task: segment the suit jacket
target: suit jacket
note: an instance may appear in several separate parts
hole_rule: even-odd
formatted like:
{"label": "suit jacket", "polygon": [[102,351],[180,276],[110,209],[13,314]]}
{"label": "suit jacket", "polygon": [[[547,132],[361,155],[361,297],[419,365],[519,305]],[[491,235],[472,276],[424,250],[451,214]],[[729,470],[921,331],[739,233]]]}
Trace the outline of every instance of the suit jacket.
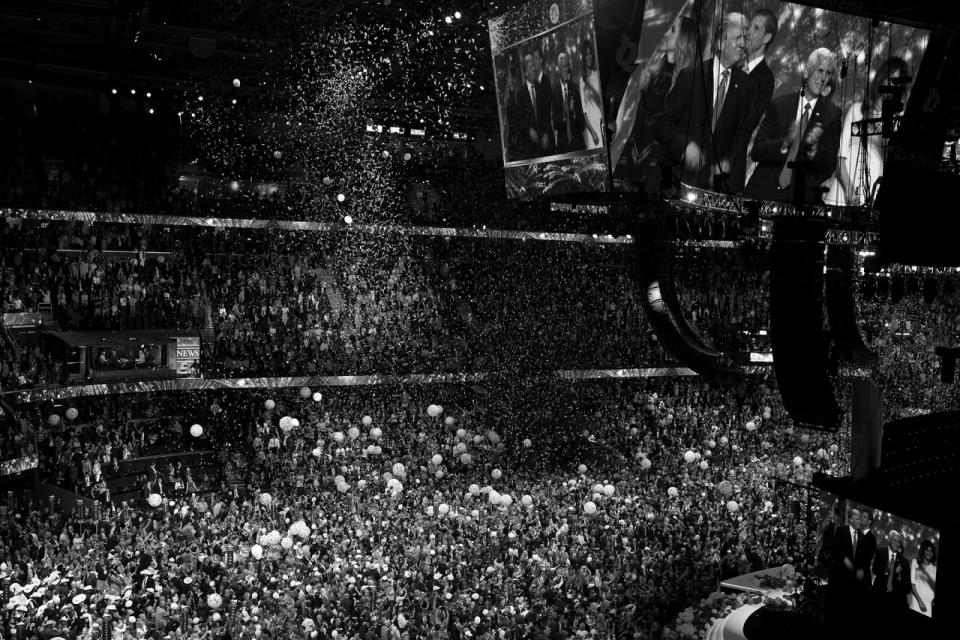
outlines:
{"label": "suit jacket", "polygon": [[[897,604],[906,605],[906,596],[911,592],[910,571],[910,563],[901,550],[894,568],[894,573],[891,596],[898,597]],[[874,578],[873,585],[873,590],[878,593],[887,593],[887,585],[890,567],[890,550],[886,547],[880,547],[874,556],[873,569]]]}
{"label": "suit jacket", "polygon": [[[831,545],[831,561],[830,582],[831,586],[849,586],[854,583],[856,564],[853,549],[853,544],[849,526],[845,524],[835,530]],[[843,562],[847,558],[854,564],[854,569],[848,569]]]}
{"label": "suit jacket", "polygon": [[533,129],[539,141],[546,132],[545,122],[549,122],[549,117],[544,109],[548,111],[551,99],[549,94],[545,103],[542,97],[540,88],[536,87],[536,111],[526,81],[511,96],[508,112],[509,133],[508,146],[508,160],[522,160],[547,155],[546,151],[537,143],[532,142],[528,132]]}
{"label": "suit jacket", "polygon": [[542,155],[550,155],[554,153],[556,148],[556,140],[554,136],[553,109],[553,89],[547,73],[543,71],[542,75],[537,82],[538,86],[537,91],[538,112],[540,115],[542,125],[544,129],[543,133],[547,133],[547,146]]}
{"label": "suit jacket", "polygon": [[757,121],[754,126],[759,123],[759,118],[761,118],[769,105],[775,86],[775,79],[771,69],[766,62],[764,58],[760,61],[749,74],[749,78],[755,85],[757,89],[758,106],[755,114]]}
{"label": "suit jacket", "polygon": [[[760,199],[788,201],[792,200],[793,182],[784,190],[779,187],[779,177],[789,155],[789,148],[785,153],[782,149],[791,126],[797,119],[799,92],[793,92],[772,99],[761,122],[752,151],[752,159],[758,163],[746,191],[747,195]],[[803,202],[815,204],[822,203],[821,184],[831,177],[835,171],[840,139],[842,116],[840,109],[826,98],[821,97],[816,101],[802,136],[796,160],[810,160],[812,167],[807,171]],[[806,143],[807,134],[815,127],[821,127],[822,134],[817,144],[810,146]]]}
{"label": "suit jacket", "polygon": [[872,585],[872,566],[877,547],[877,541],[875,536],[872,531],[866,531],[860,538],[854,558],[854,565],[855,569],[862,570],[864,574],[862,578],[858,580],[859,587],[868,588]]}
{"label": "suit jacket", "polygon": [[[565,83],[559,80],[553,94],[553,123],[556,133],[556,153],[562,153],[586,149],[583,133],[585,128],[584,113],[578,84],[571,80]],[[563,85],[567,87],[568,101],[572,100],[574,108],[568,109],[563,99]],[[567,141],[567,121],[569,117],[571,140]]]}
{"label": "suit jacket", "polygon": [[736,192],[743,191],[746,166],[747,146],[757,119],[757,88],[742,69],[732,68],[726,94],[715,130],[711,130],[713,117],[714,100],[713,58],[681,70],[666,100],[664,111],[655,118],[654,127],[658,141],[666,148],[668,157],[675,163],[682,161],[688,143],[693,142],[703,151],[706,163],[694,176],[686,169],[682,175],[683,181],[705,188],[712,188],[713,166],[723,160],[730,163],[729,191]]}

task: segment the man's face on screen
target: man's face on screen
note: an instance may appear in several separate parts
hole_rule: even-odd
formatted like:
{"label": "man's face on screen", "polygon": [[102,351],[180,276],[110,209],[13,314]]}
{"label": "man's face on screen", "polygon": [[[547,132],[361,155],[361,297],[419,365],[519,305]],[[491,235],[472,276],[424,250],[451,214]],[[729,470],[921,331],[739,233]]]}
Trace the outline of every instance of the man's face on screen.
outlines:
{"label": "man's face on screen", "polygon": [[766,33],[765,21],[763,17],[757,16],[752,19],[750,24],[747,47],[750,55],[755,55],[763,50]]}
{"label": "man's face on screen", "polygon": [[806,95],[810,98],[819,97],[823,92],[835,73],[834,64],[832,58],[814,53],[807,62],[807,67],[809,70],[806,82]]}
{"label": "man's face on screen", "polygon": [[531,54],[525,56],[523,61],[524,75],[526,81],[531,83],[535,81],[536,77],[534,58]]}
{"label": "man's face on screen", "polygon": [[739,18],[729,18],[727,26],[724,32],[721,53],[721,62],[727,67],[735,66],[739,64],[744,60],[746,53],[746,43],[747,27],[745,19]]}
{"label": "man's face on screen", "polygon": [[533,56],[534,72],[538,77],[542,70],[542,54],[539,49],[534,49]]}
{"label": "man's face on screen", "polygon": [[569,59],[565,56],[561,56],[558,61],[559,72],[561,80],[565,82],[570,79],[570,64]]}

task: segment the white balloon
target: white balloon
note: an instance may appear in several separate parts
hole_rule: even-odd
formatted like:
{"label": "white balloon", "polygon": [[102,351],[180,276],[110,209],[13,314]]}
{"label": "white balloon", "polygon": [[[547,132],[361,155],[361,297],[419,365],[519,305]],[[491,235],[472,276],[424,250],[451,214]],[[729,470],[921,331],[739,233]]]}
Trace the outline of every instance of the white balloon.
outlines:
{"label": "white balloon", "polygon": [[583,507],[584,512],[589,515],[593,515],[597,512],[597,508],[596,504],[592,501],[587,501]]}
{"label": "white balloon", "polygon": [[372,425],[373,421],[372,417],[368,415],[364,415],[362,419],[362,423],[363,425],[368,427]]}
{"label": "white balloon", "polygon": [[197,424],[193,424],[190,428],[190,434],[194,437],[200,437],[203,433],[203,429],[201,425]]}
{"label": "white balloon", "polygon": [[267,410],[272,410],[276,407],[274,400],[270,399],[269,399],[265,401],[264,406]]}

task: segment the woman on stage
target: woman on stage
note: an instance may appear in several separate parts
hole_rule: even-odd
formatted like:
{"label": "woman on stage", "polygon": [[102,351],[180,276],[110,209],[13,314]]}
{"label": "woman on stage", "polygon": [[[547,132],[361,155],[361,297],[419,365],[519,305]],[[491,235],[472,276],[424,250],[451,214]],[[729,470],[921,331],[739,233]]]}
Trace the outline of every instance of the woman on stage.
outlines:
{"label": "woman on stage", "polygon": [[930,540],[924,540],[921,544],[917,559],[911,560],[911,592],[908,596],[908,604],[910,609],[921,613],[932,618],[933,601],[936,584],[936,551],[933,544]]}

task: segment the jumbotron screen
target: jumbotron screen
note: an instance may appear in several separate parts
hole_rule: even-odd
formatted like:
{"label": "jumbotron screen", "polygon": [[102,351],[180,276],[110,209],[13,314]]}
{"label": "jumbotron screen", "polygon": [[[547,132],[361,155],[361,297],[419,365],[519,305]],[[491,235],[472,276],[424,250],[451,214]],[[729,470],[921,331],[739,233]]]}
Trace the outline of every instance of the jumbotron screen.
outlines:
{"label": "jumbotron screen", "polygon": [[897,608],[927,617],[934,616],[938,558],[941,534],[939,530],[918,522],[828,493],[821,493],[818,508],[818,533],[815,564],[820,575],[832,584],[831,595],[842,600],[855,593],[858,586],[877,594],[887,594],[880,604],[887,608]]}
{"label": "jumbotron screen", "polygon": [[[658,192],[664,179],[765,200],[802,200],[813,204],[858,205],[869,201],[883,172],[883,135],[854,136],[854,122],[882,119],[884,98],[905,104],[929,38],[928,30],[886,22],[872,25],[869,18],[794,3],[759,0],[730,1],[700,0],[591,0],[561,2],[535,0],[490,22],[508,194],[515,197],[535,197],[587,191]],[[901,95],[891,95],[885,87],[898,87]]]}
{"label": "jumbotron screen", "polygon": [[582,192],[608,191],[610,186],[606,144],[607,138],[594,31],[594,0],[535,0],[489,21],[507,190],[509,197],[532,198]]}

